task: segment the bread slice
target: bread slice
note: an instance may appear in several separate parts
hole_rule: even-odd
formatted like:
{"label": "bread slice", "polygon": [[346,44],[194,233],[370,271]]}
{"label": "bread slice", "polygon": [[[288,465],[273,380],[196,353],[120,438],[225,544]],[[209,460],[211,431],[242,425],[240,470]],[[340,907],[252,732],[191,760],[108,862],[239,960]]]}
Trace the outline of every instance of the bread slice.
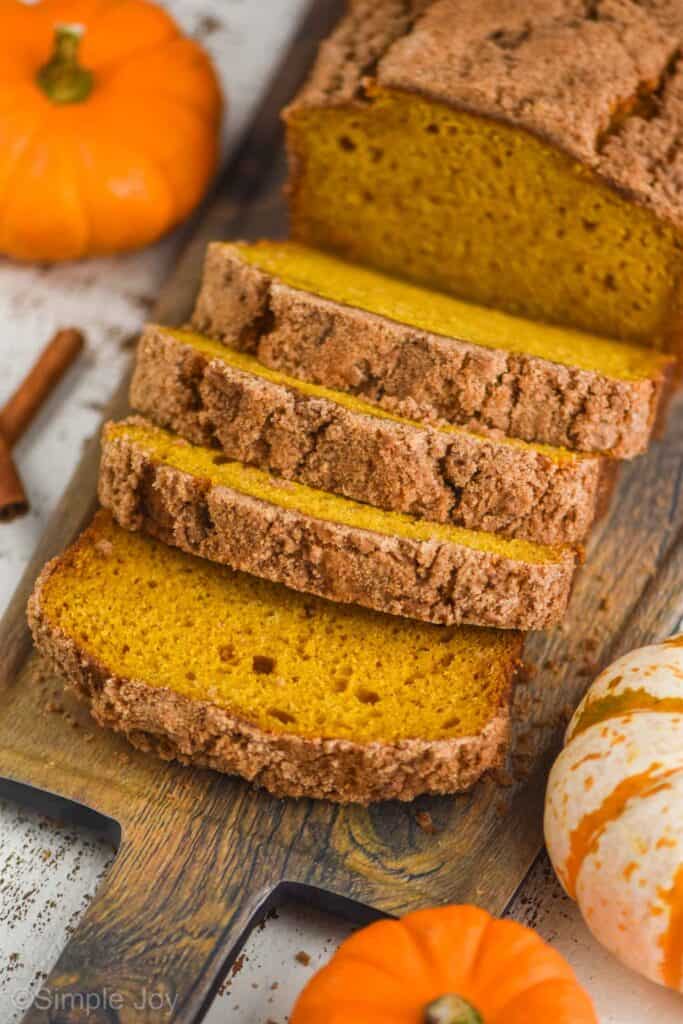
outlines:
{"label": "bread slice", "polygon": [[543,629],[558,623],[566,609],[577,560],[574,548],[542,546],[387,512],[299,484],[282,481],[258,469],[230,461],[212,449],[195,446],[139,418],[105,427],[99,489],[100,501],[126,529],[143,530],[186,551],[328,599],[446,625],[465,623],[516,629]]}
{"label": "bread slice", "polygon": [[217,445],[226,456],[305,484],[392,511],[547,544],[581,543],[607,502],[618,467],[616,460],[504,438],[485,437],[456,427],[434,428],[389,414],[355,396],[300,381],[263,366],[255,357],[192,333],[152,325],[145,328],[139,344],[131,391],[131,405],[160,426],[168,427],[195,444]]}
{"label": "bread slice", "polygon": [[471,786],[487,768],[500,764],[508,741],[511,691],[523,644],[520,634],[467,628],[453,630],[402,620],[293,593],[275,585],[194,558],[147,537],[122,530],[102,511],[78,541],[43,570],[29,604],[29,619],[37,647],[89,705],[98,723],[124,733],[134,745],[167,758],[243,776],[277,795],[322,797],[339,801],[409,800],[421,793],[449,793]]}
{"label": "bread slice", "polygon": [[463,302],[291,242],[262,242],[253,245],[214,243],[208,249],[202,286],[193,319],[196,329],[227,344],[255,354],[262,363],[302,379],[351,392],[394,413],[418,420],[431,420],[577,450],[630,457],[646,449],[672,373],[673,359],[659,353],[571,330],[536,323]]}
{"label": "bread slice", "polygon": [[679,155],[683,88],[683,6],[679,0],[584,0],[486,0],[485,4],[462,0],[357,0],[323,47],[308,83],[286,114],[291,169],[290,192],[291,234],[299,240],[479,303],[545,322],[569,324],[582,330],[683,353],[681,298],[683,262],[683,180]]}

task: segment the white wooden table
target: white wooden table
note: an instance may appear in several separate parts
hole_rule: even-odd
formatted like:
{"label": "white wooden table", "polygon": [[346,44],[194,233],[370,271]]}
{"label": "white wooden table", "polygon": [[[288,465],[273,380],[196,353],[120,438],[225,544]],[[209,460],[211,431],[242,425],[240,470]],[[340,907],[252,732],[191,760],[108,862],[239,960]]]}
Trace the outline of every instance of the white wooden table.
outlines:
{"label": "white wooden table", "polygon": [[[139,254],[48,269],[24,267],[0,261],[0,402],[12,391],[52,332],[61,325],[77,324],[88,333],[88,354],[68,376],[17,449],[16,456],[33,504],[29,517],[0,528],[0,612],[4,609],[87,439],[97,429],[102,407],[131,354],[125,340],[140,327],[183,242],[180,231],[157,245]],[[86,834],[60,828],[13,805],[0,803],[0,1022],[18,1022],[111,861],[112,851]],[[247,122],[306,5],[305,0],[168,0],[167,5],[189,33],[201,39],[215,57],[230,103],[225,149],[229,152]],[[350,930],[342,921],[300,909],[286,908],[251,937],[235,972],[210,1010],[207,1021],[249,1024],[283,1024],[301,985]],[[683,1000],[627,972],[594,942],[544,860],[536,866],[511,907],[512,917],[531,925],[568,958],[595,1001],[602,1024],[674,1024],[683,1018]]]}

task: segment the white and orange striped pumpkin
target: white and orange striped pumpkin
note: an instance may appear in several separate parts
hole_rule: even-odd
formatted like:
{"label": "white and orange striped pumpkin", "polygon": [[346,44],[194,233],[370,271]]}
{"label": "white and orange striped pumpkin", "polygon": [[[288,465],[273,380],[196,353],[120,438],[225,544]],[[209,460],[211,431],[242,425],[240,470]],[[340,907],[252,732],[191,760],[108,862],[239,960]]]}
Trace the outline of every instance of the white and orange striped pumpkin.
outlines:
{"label": "white and orange striped pumpkin", "polygon": [[661,984],[683,992],[683,634],[662,644],[637,649],[614,662],[591,686],[568,726],[564,748],[551,771],[546,797],[545,833],[550,859],[567,893],[577,901],[586,923],[597,939],[628,966]]}

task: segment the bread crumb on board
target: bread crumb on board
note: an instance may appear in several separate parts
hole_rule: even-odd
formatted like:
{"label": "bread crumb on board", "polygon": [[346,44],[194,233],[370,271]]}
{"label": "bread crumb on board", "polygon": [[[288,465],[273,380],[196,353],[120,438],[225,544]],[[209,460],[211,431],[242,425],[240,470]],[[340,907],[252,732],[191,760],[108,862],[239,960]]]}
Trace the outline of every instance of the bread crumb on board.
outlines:
{"label": "bread crumb on board", "polygon": [[438,834],[439,830],[434,823],[431,814],[426,811],[418,811],[415,815],[415,820],[417,824],[423,832],[429,835]]}

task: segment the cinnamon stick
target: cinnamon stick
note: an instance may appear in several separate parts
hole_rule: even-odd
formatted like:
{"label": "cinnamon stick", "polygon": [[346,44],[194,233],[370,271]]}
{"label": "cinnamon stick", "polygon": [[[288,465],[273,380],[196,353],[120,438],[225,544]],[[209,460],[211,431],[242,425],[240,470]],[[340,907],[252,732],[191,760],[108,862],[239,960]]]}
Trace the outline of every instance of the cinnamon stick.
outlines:
{"label": "cinnamon stick", "polygon": [[0,431],[10,448],[17,442],[45,401],[84,347],[85,340],[81,331],[73,327],[60,329],[46,345],[35,363],[15,392],[0,411]]}
{"label": "cinnamon stick", "polygon": [[81,332],[74,327],[59,330],[48,343],[25,378],[0,412],[0,522],[6,522],[26,513],[29,505],[21,480],[12,459],[11,448],[26,430],[34,416],[83,348],[84,338]]}
{"label": "cinnamon stick", "polygon": [[21,480],[15,467],[10,448],[4,437],[0,433],[0,522],[8,522],[26,513],[29,507],[27,498]]}

